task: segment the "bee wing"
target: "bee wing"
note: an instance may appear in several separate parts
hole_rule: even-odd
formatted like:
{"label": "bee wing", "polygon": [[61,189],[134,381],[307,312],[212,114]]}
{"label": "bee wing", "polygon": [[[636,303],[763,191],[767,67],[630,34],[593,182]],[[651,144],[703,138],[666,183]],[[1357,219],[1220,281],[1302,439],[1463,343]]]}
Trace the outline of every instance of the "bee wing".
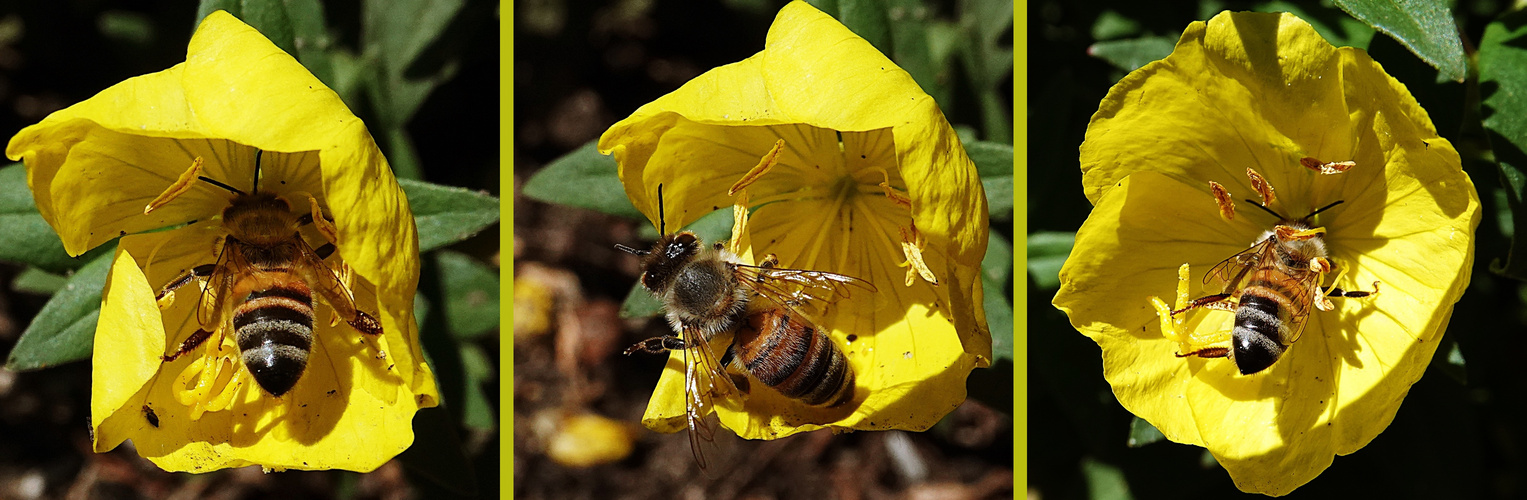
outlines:
{"label": "bee wing", "polygon": [[1203,279],[1203,283],[1207,285],[1216,281],[1222,285],[1221,291],[1226,291],[1237,288],[1243,282],[1249,271],[1265,257],[1274,242],[1274,238],[1266,238],[1260,242],[1223,260],[1210,269]]}
{"label": "bee wing", "polygon": [[206,331],[216,331],[223,321],[227,302],[236,279],[237,270],[249,268],[241,252],[234,250],[230,251],[230,247],[236,247],[239,243],[229,237],[224,243],[219,255],[213,272],[208,277],[197,306],[197,319],[200,326]]}
{"label": "bee wing", "polygon": [[1290,336],[1282,342],[1286,345],[1291,344],[1300,337],[1310,314],[1310,308],[1315,300],[1320,300],[1320,273],[1305,270],[1289,277],[1287,290],[1297,290],[1305,295],[1301,297],[1289,297],[1290,306],[1286,323]]}
{"label": "bee wing", "polygon": [[325,300],[344,320],[348,321],[356,318],[356,310],[352,291],[305,241],[300,237],[294,239],[294,244],[297,248],[297,256],[294,262],[300,274],[308,283],[311,289],[322,295]]}
{"label": "bee wing", "polygon": [[708,466],[704,451],[705,444],[714,442],[714,422],[711,418],[717,380],[723,380],[730,385],[730,380],[723,372],[719,359],[711,348],[709,342],[697,330],[685,328],[681,333],[686,347],[683,351],[685,371],[686,418],[691,451],[699,467],[703,470]]}
{"label": "bee wing", "polygon": [[840,274],[811,270],[765,267],[735,264],[739,282],[757,294],[767,298],[776,304],[813,319],[820,318],[825,314],[826,308],[839,299],[851,297],[852,290],[857,289],[872,293],[877,291],[876,287],[868,281]]}

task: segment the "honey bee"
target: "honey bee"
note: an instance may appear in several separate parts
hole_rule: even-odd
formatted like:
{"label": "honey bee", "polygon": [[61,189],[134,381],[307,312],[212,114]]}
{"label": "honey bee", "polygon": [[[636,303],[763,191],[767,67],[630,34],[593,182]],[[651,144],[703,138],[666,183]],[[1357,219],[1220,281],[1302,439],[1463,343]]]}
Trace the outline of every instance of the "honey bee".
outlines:
{"label": "honey bee", "polygon": [[[278,398],[291,391],[304,373],[313,344],[314,291],[337,313],[339,317],[360,333],[373,336],[383,333],[381,324],[371,315],[356,309],[351,289],[324,260],[337,249],[332,241],[313,249],[300,234],[300,227],[315,223],[315,217],[325,218],[320,224],[331,222],[315,208],[311,212],[294,213],[289,203],[273,193],[258,191],[260,151],[256,151],[255,189],[248,193],[206,177],[195,178],[232,192],[234,197],[222,213],[223,236],[215,263],[199,265],[165,285],[157,295],[162,304],[173,300],[175,290],[196,280],[205,283],[197,309],[198,330],[187,338],[176,351],[161,358],[168,363],[191,351],[216,334],[213,346],[221,345],[221,336],[233,332],[242,362],[259,386],[268,394]],[[165,193],[173,199],[175,187]],[[151,203],[146,212],[156,207]]]}
{"label": "honey bee", "polygon": [[[1274,228],[1263,233],[1251,247],[1232,255],[1211,268],[1204,278],[1204,283],[1218,282],[1223,285],[1222,292],[1196,299],[1171,313],[1173,317],[1191,309],[1204,308],[1235,312],[1235,320],[1228,347],[1219,345],[1224,335],[1208,337],[1207,342],[1183,342],[1188,348],[1177,357],[1195,356],[1207,358],[1229,357],[1243,375],[1257,374],[1274,364],[1300,336],[1311,313],[1311,306],[1324,311],[1335,309],[1328,297],[1367,298],[1377,293],[1378,282],[1374,282],[1374,291],[1347,291],[1339,288],[1321,286],[1324,276],[1334,270],[1323,239],[1325,229],[1312,224],[1313,216],[1344,203],[1338,200],[1297,219],[1288,218],[1261,203],[1246,199],[1255,206],[1279,219]],[[1226,218],[1233,217],[1233,208],[1228,204],[1229,195],[1216,183],[1210,185]],[[1273,198],[1271,187],[1253,170],[1248,169],[1248,174],[1266,202]]]}
{"label": "honey bee", "polygon": [[[835,300],[849,296],[851,287],[875,293],[875,287],[864,280],[830,272],[775,267],[779,260],[771,254],[757,265],[744,264],[721,241],[707,246],[691,231],[668,234],[660,221],[660,232],[666,233],[646,251],[617,244],[618,249],[641,257],[641,285],[659,298],[676,333],[647,339],[628,348],[624,354],[684,351],[686,368],[686,414],[693,452],[703,468],[705,463],[695,438],[709,440],[710,429],[703,420],[710,408],[711,389],[696,377],[705,374],[712,385],[718,378],[745,390],[755,381],[807,405],[823,407],[841,406],[854,398],[854,372],[842,350],[803,311],[822,311]],[[709,342],[728,333],[732,335],[724,355],[717,359]],[[740,234],[746,214],[735,216],[734,234]],[[662,218],[662,193],[659,185],[659,213]],[[723,369],[732,370],[723,377]]]}

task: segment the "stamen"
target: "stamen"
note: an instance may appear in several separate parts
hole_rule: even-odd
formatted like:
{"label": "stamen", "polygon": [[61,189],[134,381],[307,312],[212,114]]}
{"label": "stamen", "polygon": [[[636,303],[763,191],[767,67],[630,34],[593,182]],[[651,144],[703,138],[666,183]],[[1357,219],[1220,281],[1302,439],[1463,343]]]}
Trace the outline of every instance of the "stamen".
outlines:
{"label": "stamen", "polygon": [[896,204],[911,209],[911,199],[907,196],[902,194],[891,187],[889,180],[889,174],[885,169],[877,167],[873,169],[882,173],[884,181],[878,184],[886,197]]}
{"label": "stamen", "polygon": [[764,155],[756,166],[751,169],[728,190],[728,196],[733,195],[755,182],[777,163],[779,154],[782,150],[785,143],[784,139],[779,139],[767,154]]}
{"label": "stamen", "polygon": [[325,218],[316,199],[310,194],[305,194],[309,202],[311,215],[315,226],[324,237],[329,241],[338,244],[337,228]]}
{"label": "stamen", "polygon": [[198,156],[193,159],[192,164],[189,169],[182,173],[176,181],[147,205],[144,210],[145,215],[163,206],[190,189],[199,176],[203,163],[203,157]]}
{"label": "stamen", "polygon": [[1275,230],[1276,237],[1284,241],[1298,241],[1307,240],[1316,237],[1325,233],[1326,231],[1324,227],[1319,227],[1302,230],[1297,230],[1290,226],[1280,225],[1276,225]]}
{"label": "stamen", "polygon": [[1305,157],[1300,160],[1301,165],[1325,175],[1332,175],[1342,173],[1356,166],[1355,161],[1327,162],[1322,162],[1321,160],[1311,157]]}
{"label": "stamen", "polygon": [[907,287],[912,285],[914,273],[933,286],[939,286],[938,279],[924,261],[921,251],[926,241],[914,225],[909,228],[899,228],[902,239],[901,245],[903,252],[907,259],[906,263],[909,267],[906,282]]}
{"label": "stamen", "polygon": [[1262,200],[1261,204],[1265,206],[1269,205],[1275,200],[1275,193],[1273,187],[1267,182],[1265,178],[1253,169],[1248,167],[1247,172],[1248,177],[1254,190],[1257,191]]}
{"label": "stamen", "polygon": [[736,255],[741,255],[741,251],[740,247],[742,235],[746,227],[748,215],[748,195],[746,191],[741,191],[738,196],[733,207],[733,225],[730,240],[728,246],[729,251]]}
{"label": "stamen", "polygon": [[1211,192],[1219,208],[1220,213],[1223,218],[1227,220],[1233,220],[1234,216],[1234,204],[1230,194],[1223,186],[1214,181],[1209,181]]}

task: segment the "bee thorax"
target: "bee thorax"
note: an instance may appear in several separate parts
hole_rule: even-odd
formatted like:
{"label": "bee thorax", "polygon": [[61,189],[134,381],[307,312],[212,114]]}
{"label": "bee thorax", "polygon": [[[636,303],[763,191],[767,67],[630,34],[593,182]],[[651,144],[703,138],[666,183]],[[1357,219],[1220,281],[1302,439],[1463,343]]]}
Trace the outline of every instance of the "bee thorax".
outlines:
{"label": "bee thorax", "polygon": [[733,321],[732,317],[744,309],[748,297],[734,281],[725,263],[718,260],[685,266],[679,270],[668,293],[668,304],[670,316],[679,322],[688,324],[721,322],[726,324],[704,329],[724,330]]}

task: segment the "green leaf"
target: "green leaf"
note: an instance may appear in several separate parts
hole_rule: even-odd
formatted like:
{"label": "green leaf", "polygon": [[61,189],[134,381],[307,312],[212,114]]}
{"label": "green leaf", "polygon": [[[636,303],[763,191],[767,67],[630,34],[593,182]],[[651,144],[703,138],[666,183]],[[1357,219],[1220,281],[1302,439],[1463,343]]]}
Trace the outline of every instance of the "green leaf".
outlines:
{"label": "green leaf", "polygon": [[368,0],[363,3],[363,19],[362,40],[363,52],[377,63],[378,79],[374,99],[382,129],[402,129],[434,89],[454,76],[456,65],[454,61],[444,62],[428,74],[419,74],[412,70],[416,62],[431,45],[448,35],[446,31],[466,4],[464,0]]}
{"label": "green leaf", "polygon": [[1012,145],[993,142],[977,141],[966,145],[967,153],[976,165],[987,199],[989,216],[995,218],[1010,217],[1014,205],[1013,186],[1013,168],[1014,154]]}
{"label": "green leaf", "polygon": [[663,312],[663,304],[650,292],[637,283],[630,289],[619,310],[619,316],[623,318],[646,318],[655,317]]}
{"label": "green leaf", "polygon": [[1253,10],[1260,12],[1285,12],[1290,13],[1307,22],[1320,36],[1333,45],[1338,47],[1347,46],[1366,49],[1375,33],[1373,29],[1362,22],[1335,10],[1324,8],[1307,10],[1299,4],[1281,0],[1274,0],[1256,6]]}
{"label": "green leaf", "polygon": [[500,210],[500,201],[496,198],[479,192],[466,189],[439,185],[406,179],[398,179],[399,183],[406,195],[418,228],[420,253],[469,238],[498,221]]}
{"label": "green leaf", "polygon": [[99,314],[103,289],[111,264],[110,254],[106,254],[90,262],[68,278],[62,289],[45,304],[18,340],[7,361],[6,368],[15,371],[34,370],[89,358],[91,354],[95,329]]}
{"label": "green leaf", "polygon": [[493,407],[483,389],[483,384],[493,379],[495,374],[491,359],[482,348],[470,343],[464,343],[461,347],[461,356],[466,387],[466,392],[463,403],[463,424],[467,427],[481,431],[491,431],[495,429],[497,421]]}
{"label": "green leaf", "polygon": [[[999,89],[1003,82],[1012,80],[1013,57],[1012,46],[1013,3],[1006,0],[963,0],[959,3],[960,23],[968,34],[961,54],[961,61],[979,105],[986,138],[1007,143],[1012,140],[1011,121],[1011,103]],[[940,104],[947,110],[956,104],[940,100]]]}
{"label": "green leaf", "polygon": [[1132,448],[1144,446],[1165,439],[1164,435],[1155,427],[1147,421],[1136,416],[1132,420],[1127,446]]}
{"label": "green leaf", "polygon": [[987,252],[982,261],[983,278],[991,281],[999,285],[1005,284],[1010,276],[1012,265],[1012,252],[1011,245],[998,231],[989,231]]}
{"label": "green leaf", "polygon": [[1513,278],[1527,280],[1527,258],[1520,254],[1527,251],[1527,226],[1524,201],[1527,197],[1527,47],[1527,11],[1516,11],[1488,25],[1481,40],[1478,55],[1479,89],[1481,99],[1480,114],[1501,173],[1501,182],[1505,185],[1507,202],[1511,212],[1511,250],[1503,263],[1498,259],[1491,264],[1491,270]]}
{"label": "green leaf", "polygon": [[1107,40],[1126,37],[1137,34],[1142,30],[1139,22],[1129,18],[1111,9],[1099,14],[1091,28],[1091,35],[1094,40]]}
{"label": "green leaf", "polygon": [[1130,492],[1127,480],[1123,472],[1117,467],[1089,457],[1083,459],[1081,465],[1083,476],[1085,477],[1090,499],[1095,500],[1129,500],[1133,498]]}
{"label": "green leaf", "polygon": [[[931,9],[918,0],[884,0],[886,4],[885,17],[889,22],[890,31],[891,51],[886,54],[913,78],[916,83],[942,107],[947,108],[954,106],[948,82],[949,74],[948,68],[934,63],[928,37],[928,28],[931,23]],[[846,6],[846,0],[840,0],[840,6]]]}
{"label": "green leaf", "polygon": [[1027,266],[1031,278],[1040,290],[1056,290],[1059,286],[1059,272],[1070,253],[1075,239],[1075,234],[1068,232],[1039,232],[1030,234],[1028,238],[1027,259]]}
{"label": "green leaf", "polygon": [[225,10],[257,30],[279,48],[289,54],[297,54],[293,26],[285,4],[282,0],[203,0],[199,6],[196,19],[200,20],[215,10]]}
{"label": "green leaf", "polygon": [[1462,83],[1467,75],[1467,64],[1457,26],[1446,0],[1335,0],[1336,5],[1359,20],[1400,42],[1427,63],[1439,70],[1439,78]]}
{"label": "green leaf", "polygon": [[134,12],[118,10],[109,10],[101,13],[97,23],[103,37],[118,41],[139,45],[151,43],[155,35],[153,20],[144,14]]}
{"label": "green leaf", "polygon": [[837,5],[836,17],[847,27],[856,34],[870,43],[882,53],[889,54],[891,40],[884,0],[838,0]]}
{"label": "green leaf", "polygon": [[27,185],[25,168],[18,162],[0,169],[0,227],[5,228],[6,244],[0,246],[0,260],[35,266],[54,273],[60,273],[77,268],[85,262],[67,255],[58,236],[37,210],[30,190]]}
{"label": "green leaf", "polygon": [[986,279],[983,275],[982,279],[983,293],[983,304],[992,340],[992,350],[994,360],[1011,360],[1013,356],[1014,330],[1013,307],[1012,302],[1007,297],[1008,293],[1003,287],[992,280]]}
{"label": "green leaf", "polygon": [[470,339],[499,327],[499,280],[497,271],[464,254],[441,249],[436,255],[445,296],[444,310],[448,328],[457,338]]}
{"label": "green leaf", "polygon": [[1092,45],[1088,50],[1088,54],[1103,60],[1126,72],[1135,70],[1151,62],[1162,59],[1171,54],[1177,39],[1163,36],[1146,36],[1138,38],[1099,42]]}
{"label": "green leaf", "polygon": [[50,296],[62,289],[67,283],[67,277],[62,275],[47,272],[34,267],[29,267],[22,271],[15,279],[12,284],[13,290],[23,293],[29,293]]}
{"label": "green leaf", "polygon": [[596,140],[591,142],[555,160],[535,173],[522,187],[522,194],[536,200],[588,209],[603,213],[626,217],[638,220],[646,220],[645,216],[631,203],[617,175],[617,166],[614,157],[598,154]]}
{"label": "green leaf", "polygon": [[1445,362],[1437,364],[1445,374],[1461,385],[1467,386],[1467,375],[1466,362],[1457,341],[1453,341],[1446,355]]}

